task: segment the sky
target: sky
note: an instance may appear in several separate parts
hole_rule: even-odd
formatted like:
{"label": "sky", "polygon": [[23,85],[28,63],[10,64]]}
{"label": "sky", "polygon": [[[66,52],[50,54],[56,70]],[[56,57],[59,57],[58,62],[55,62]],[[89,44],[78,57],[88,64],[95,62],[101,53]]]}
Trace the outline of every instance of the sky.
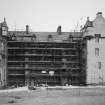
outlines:
{"label": "sky", "polygon": [[28,24],[30,27],[30,31],[49,31],[54,32],[56,31],[58,26],[60,25],[62,26],[62,30],[63,32],[67,32],[75,30],[79,30],[81,25],[84,25],[87,17],[89,16],[90,18],[90,20],[92,20],[96,17],[96,13],[101,11],[102,12],[104,17],[105,17],[105,0],[0,0],[0,22],[2,22],[4,17],[5,17],[9,28],[9,30],[25,30],[25,26]]}

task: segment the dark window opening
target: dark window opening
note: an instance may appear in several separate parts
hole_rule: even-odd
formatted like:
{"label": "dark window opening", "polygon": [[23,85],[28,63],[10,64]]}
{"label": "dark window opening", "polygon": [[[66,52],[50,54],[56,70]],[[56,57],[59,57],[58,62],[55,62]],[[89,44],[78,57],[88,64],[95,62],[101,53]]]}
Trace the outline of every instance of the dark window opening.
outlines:
{"label": "dark window opening", "polygon": [[99,48],[95,48],[95,55],[98,56],[99,56]]}
{"label": "dark window opening", "polygon": [[95,39],[96,43],[99,43],[99,39],[101,36],[101,34],[95,34]]}

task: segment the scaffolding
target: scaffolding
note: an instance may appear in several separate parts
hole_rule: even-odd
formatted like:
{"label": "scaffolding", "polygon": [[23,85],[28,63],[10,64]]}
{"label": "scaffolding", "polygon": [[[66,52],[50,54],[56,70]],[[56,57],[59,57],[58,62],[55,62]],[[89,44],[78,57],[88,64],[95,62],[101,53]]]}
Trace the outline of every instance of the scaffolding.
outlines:
{"label": "scaffolding", "polygon": [[7,44],[7,50],[8,56],[7,60],[8,78],[8,84],[11,85],[19,85],[17,86],[24,85],[39,85],[43,84],[52,85],[65,85],[67,84],[72,85],[76,85],[85,84],[85,80],[83,81],[84,78],[82,73],[84,73],[82,68],[83,68],[81,63],[82,55],[82,51],[83,49],[81,48],[83,39],[79,37],[77,38],[73,37],[72,40],[69,40],[65,42],[53,42],[49,41],[45,42],[27,41],[20,40],[20,41],[8,39]]}

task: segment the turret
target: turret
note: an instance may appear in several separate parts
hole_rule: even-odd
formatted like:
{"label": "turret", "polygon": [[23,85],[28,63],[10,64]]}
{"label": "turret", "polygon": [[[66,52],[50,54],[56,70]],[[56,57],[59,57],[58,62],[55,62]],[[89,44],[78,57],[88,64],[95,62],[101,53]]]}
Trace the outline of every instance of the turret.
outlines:
{"label": "turret", "polygon": [[4,20],[1,24],[1,34],[2,36],[6,36],[8,31],[8,28],[5,17]]}

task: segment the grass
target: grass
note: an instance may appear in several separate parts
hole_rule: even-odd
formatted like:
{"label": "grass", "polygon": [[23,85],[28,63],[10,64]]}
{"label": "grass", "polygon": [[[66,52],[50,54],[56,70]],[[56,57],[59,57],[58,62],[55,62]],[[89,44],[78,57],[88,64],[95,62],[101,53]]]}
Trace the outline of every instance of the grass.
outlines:
{"label": "grass", "polygon": [[105,89],[103,88],[90,88],[92,89],[87,88],[83,89],[78,88],[76,89],[72,89],[56,90],[41,90],[37,89],[39,90],[19,92],[4,93],[0,93],[0,105],[105,105]]}

